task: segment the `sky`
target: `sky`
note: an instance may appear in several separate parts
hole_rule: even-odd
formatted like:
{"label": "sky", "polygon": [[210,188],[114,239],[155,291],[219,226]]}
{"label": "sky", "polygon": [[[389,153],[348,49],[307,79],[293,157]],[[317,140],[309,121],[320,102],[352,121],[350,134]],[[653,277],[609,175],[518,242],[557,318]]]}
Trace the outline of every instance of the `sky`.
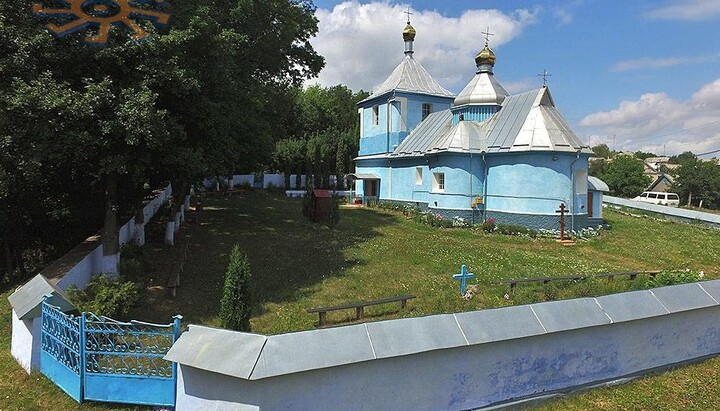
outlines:
{"label": "sky", "polygon": [[496,54],[495,76],[511,95],[543,86],[542,71],[549,71],[548,85],[557,107],[579,137],[591,146],[603,143],[618,151],[644,151],[668,156],[690,151],[709,157],[720,156],[720,0],[408,0],[404,1],[314,0],[320,30],[310,43],[326,60],[326,65],[318,77],[307,82],[324,86],[343,84],[356,91],[370,91],[384,80],[403,58],[404,45],[401,33],[407,18],[405,11],[410,10],[412,24],[417,31],[414,56],[442,86],[457,94],[475,75],[474,55],[485,45],[483,31],[490,30],[490,46]]}

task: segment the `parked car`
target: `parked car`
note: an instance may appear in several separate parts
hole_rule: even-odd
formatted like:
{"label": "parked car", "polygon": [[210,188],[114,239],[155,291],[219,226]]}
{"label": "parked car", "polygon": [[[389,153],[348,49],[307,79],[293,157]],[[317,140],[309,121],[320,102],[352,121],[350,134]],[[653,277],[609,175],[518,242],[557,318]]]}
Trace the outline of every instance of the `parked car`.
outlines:
{"label": "parked car", "polygon": [[676,193],[656,192],[651,192],[644,192],[640,195],[634,198],[633,200],[638,201],[674,207],[679,207],[679,197]]}

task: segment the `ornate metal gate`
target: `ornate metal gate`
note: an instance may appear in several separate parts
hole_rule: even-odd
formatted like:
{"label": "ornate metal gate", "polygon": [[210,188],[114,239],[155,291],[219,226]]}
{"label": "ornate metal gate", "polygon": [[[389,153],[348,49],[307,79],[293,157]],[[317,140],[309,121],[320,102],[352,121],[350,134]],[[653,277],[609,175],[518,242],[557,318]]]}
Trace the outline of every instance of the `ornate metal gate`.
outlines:
{"label": "ornate metal gate", "polygon": [[42,346],[41,371],[79,403],[82,399],[121,403],[169,406],[175,405],[176,364],[162,359],[180,334],[180,316],[176,316],[172,324],[162,325],[136,321],[121,322],[105,317],[98,317],[91,313],[84,313],[79,317],[64,314],[59,309],[44,302],[42,308]]}
{"label": "ornate metal gate", "polygon": [[44,301],[41,308],[41,321],[42,325],[41,338],[41,350],[40,369],[42,373],[78,402],[82,402],[82,357],[81,353],[82,341],[81,324],[82,318],[64,314],[57,308]]}
{"label": "ornate metal gate", "polygon": [[145,323],[137,321],[121,322],[105,317],[98,317],[88,312],[84,319],[84,334],[85,338],[84,353],[85,358],[84,379],[84,398],[90,400],[139,404],[175,406],[176,365],[172,362],[164,360],[164,356],[179,336],[181,317],[177,316],[172,324],[164,325]]}

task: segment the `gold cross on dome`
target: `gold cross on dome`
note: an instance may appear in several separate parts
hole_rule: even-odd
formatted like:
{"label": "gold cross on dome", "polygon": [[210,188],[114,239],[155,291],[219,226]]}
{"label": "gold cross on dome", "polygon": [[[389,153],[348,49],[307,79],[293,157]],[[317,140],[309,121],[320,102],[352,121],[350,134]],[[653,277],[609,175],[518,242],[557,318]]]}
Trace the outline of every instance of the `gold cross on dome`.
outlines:
{"label": "gold cross on dome", "polygon": [[485,32],[481,32],[481,34],[484,34],[485,40],[485,44],[488,45],[489,41],[489,36],[493,36],[494,34],[489,31],[489,26],[487,26],[487,28]]}
{"label": "gold cross on dome", "polygon": [[410,7],[409,5],[407,11],[402,12],[407,15],[407,23],[410,24],[410,16],[414,14],[411,12],[410,11]]}

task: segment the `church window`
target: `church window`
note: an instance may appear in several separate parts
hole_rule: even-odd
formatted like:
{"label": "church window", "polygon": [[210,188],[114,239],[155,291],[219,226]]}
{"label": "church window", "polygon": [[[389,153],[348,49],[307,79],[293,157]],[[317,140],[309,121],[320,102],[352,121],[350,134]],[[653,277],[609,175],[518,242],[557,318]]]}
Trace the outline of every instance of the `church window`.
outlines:
{"label": "church window", "polygon": [[415,180],[416,185],[422,185],[422,167],[416,167]]}
{"label": "church window", "polygon": [[379,107],[378,105],[374,105],[372,108],[372,124],[374,125],[378,125],[379,123]]}
{"label": "church window", "polygon": [[444,173],[433,173],[433,191],[436,192],[444,192],[445,190],[445,177]]}
{"label": "church window", "polygon": [[575,193],[581,195],[587,193],[588,189],[587,181],[588,179],[587,174],[588,176],[587,169],[575,170]]}
{"label": "church window", "polygon": [[424,103],[422,106],[422,120],[424,120],[432,111],[432,105],[428,103]]}

